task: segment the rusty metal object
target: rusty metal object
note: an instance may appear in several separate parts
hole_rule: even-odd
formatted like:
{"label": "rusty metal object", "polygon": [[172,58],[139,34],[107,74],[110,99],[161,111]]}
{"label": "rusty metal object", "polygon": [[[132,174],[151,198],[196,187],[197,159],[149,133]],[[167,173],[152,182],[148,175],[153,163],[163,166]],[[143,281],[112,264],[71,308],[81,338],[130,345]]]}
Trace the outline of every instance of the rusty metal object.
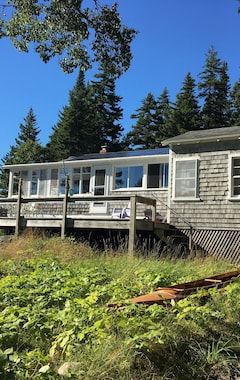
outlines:
{"label": "rusty metal object", "polygon": [[[129,299],[132,303],[143,304],[149,305],[154,304],[166,305],[171,300],[177,301],[190,295],[194,293],[200,289],[209,289],[214,287],[221,288],[225,286],[229,283],[235,278],[240,277],[240,270],[235,270],[237,271],[228,272],[221,274],[201,279],[179,284],[166,287],[161,287],[157,288],[154,292]],[[124,305],[116,304],[109,304],[110,307],[114,307],[118,309],[124,307]]]}

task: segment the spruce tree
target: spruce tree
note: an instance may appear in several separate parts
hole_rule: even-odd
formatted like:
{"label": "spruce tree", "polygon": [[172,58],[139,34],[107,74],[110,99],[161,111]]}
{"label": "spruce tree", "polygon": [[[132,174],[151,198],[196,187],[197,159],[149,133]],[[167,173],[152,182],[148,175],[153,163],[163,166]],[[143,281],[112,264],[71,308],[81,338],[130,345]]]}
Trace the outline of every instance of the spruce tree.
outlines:
{"label": "spruce tree", "polygon": [[99,69],[99,73],[95,74],[96,81],[91,82],[92,99],[95,112],[94,113],[94,122],[98,137],[97,146],[93,147],[93,151],[98,150],[102,145],[106,145],[110,151],[117,151],[122,149],[121,139],[123,131],[123,127],[119,122],[123,116],[123,110],[120,105],[122,98],[116,94],[115,87],[115,78],[111,74],[111,73],[106,66],[102,64]]}
{"label": "spruce tree", "polygon": [[93,152],[92,147],[96,145],[96,140],[98,137],[94,128],[95,127],[92,123],[94,113],[90,87],[89,85],[85,85],[84,76],[84,72],[80,70],[76,83],[72,90],[69,93],[69,105],[63,107],[63,109],[59,114],[59,120],[53,128],[53,132],[50,138],[50,140],[46,147],[48,160],[56,161],[64,159],[70,156],[75,156],[80,154]]}
{"label": "spruce tree", "polygon": [[169,97],[169,92],[167,88],[164,88],[162,92],[158,98],[157,97],[156,107],[155,120],[157,127],[155,137],[156,143],[156,147],[162,146],[161,145],[161,143],[164,139],[172,137],[176,135],[177,134],[177,130],[175,125],[171,123],[171,119],[173,110],[173,105]]}
{"label": "spruce tree", "polygon": [[135,125],[132,126],[132,131],[128,132],[124,140],[125,145],[131,148],[144,149],[150,149],[156,147],[156,132],[157,128],[156,121],[156,101],[152,93],[148,93],[147,97],[142,100],[142,106],[136,110],[136,114],[132,114],[131,118],[137,120]]}
{"label": "spruce tree", "polygon": [[[35,116],[32,108],[31,107],[27,115],[24,119],[25,124],[21,123],[19,127],[20,130],[16,139],[15,138],[16,145],[10,146],[10,150],[2,159],[3,165],[12,164],[18,164],[32,162],[39,162],[43,160],[43,148],[39,142],[38,137],[40,131],[37,125],[36,116]],[[0,174],[0,189],[2,195],[7,195],[8,179],[8,174],[6,171],[2,170]]]}
{"label": "spruce tree", "polygon": [[240,78],[234,85],[230,94],[232,103],[232,125],[235,126],[240,126]]}
{"label": "spruce tree", "polygon": [[188,72],[184,80],[183,85],[180,91],[176,96],[176,100],[174,109],[172,114],[171,123],[175,129],[176,134],[181,134],[188,131],[197,130],[201,128],[202,122],[200,112],[200,106],[198,105],[198,101],[196,95],[195,96],[196,86],[195,81],[192,77]]}
{"label": "spruce tree", "polygon": [[200,74],[199,90],[199,96],[204,101],[202,109],[203,128],[207,129],[230,126],[231,121],[231,106],[229,98],[230,87],[229,80],[227,62],[221,61],[213,47],[212,46],[207,53],[204,69]]}

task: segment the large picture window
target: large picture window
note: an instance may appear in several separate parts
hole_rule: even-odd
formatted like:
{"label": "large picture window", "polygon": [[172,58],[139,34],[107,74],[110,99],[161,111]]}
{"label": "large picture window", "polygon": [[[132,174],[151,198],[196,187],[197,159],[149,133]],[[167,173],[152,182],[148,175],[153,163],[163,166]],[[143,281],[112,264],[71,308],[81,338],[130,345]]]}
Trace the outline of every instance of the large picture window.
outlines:
{"label": "large picture window", "polygon": [[147,188],[164,188],[168,187],[168,170],[169,166],[168,163],[163,163],[159,164],[149,164],[148,167],[147,184]]}
{"label": "large picture window", "polygon": [[115,179],[114,188],[117,189],[127,188],[142,187],[143,171],[143,166],[133,166],[131,167],[120,167],[116,168],[115,173]]}
{"label": "large picture window", "polygon": [[176,161],[175,164],[175,198],[196,198],[197,196],[197,183],[198,161],[196,160],[182,160],[180,161]]}

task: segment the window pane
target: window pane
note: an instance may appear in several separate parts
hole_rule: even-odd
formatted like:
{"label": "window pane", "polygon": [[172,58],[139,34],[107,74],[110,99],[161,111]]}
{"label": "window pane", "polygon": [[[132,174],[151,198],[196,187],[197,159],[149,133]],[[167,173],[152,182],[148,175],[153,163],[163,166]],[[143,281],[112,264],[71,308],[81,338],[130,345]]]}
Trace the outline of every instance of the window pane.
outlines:
{"label": "window pane", "polygon": [[59,188],[59,193],[61,194],[65,194],[65,187],[66,177],[67,177],[69,173],[69,169],[65,168],[64,168],[60,169]]}
{"label": "window pane", "polygon": [[175,196],[178,197],[190,197],[195,196],[195,181],[194,179],[190,180],[177,180],[176,178],[175,189]]}
{"label": "window pane", "polygon": [[30,195],[35,195],[37,194],[38,186],[38,182],[40,174],[40,171],[38,170],[33,170],[32,172],[31,187],[30,191]]}
{"label": "window pane", "polygon": [[51,176],[50,191],[50,195],[54,196],[58,195],[57,187],[58,185],[58,169],[52,169],[51,172]]}
{"label": "window pane", "polygon": [[74,175],[73,177],[73,181],[72,186],[75,194],[78,194],[79,192],[80,180],[80,176],[78,175]]}
{"label": "window pane", "polygon": [[239,195],[240,193],[240,178],[234,178],[233,181],[233,195]]}
{"label": "window pane", "polygon": [[17,195],[18,193],[18,189],[20,174],[20,172],[14,172],[13,175],[13,195]]}
{"label": "window pane", "polygon": [[24,170],[20,172],[20,176],[22,180],[22,195],[24,196],[28,196],[28,171]]}
{"label": "window pane", "polygon": [[105,180],[105,170],[103,169],[98,169],[97,171],[96,169],[95,176],[95,186],[104,186]]}
{"label": "window pane", "polygon": [[142,166],[138,166],[136,167],[130,167],[129,176],[129,187],[142,187],[143,168]]}
{"label": "window pane", "polygon": [[196,162],[192,160],[190,161],[177,161],[176,164],[176,168],[175,189],[175,196],[178,197],[196,197]]}
{"label": "window pane", "polygon": [[163,164],[161,164],[161,168],[160,187],[168,187],[168,178],[169,168],[169,164],[167,163]]}
{"label": "window pane", "polygon": [[47,194],[47,171],[46,169],[43,169],[41,170],[40,171],[39,189],[39,195],[42,196],[46,196]]}
{"label": "window pane", "polygon": [[148,164],[148,169],[147,184],[147,188],[156,188],[160,187],[160,165],[158,164],[150,164],[149,166]]}
{"label": "window pane", "polygon": [[195,177],[195,161],[180,161],[176,162],[176,178],[190,178]]}
{"label": "window pane", "polygon": [[148,167],[147,186],[147,188],[155,188],[168,187],[168,163],[164,163],[160,164],[149,164]]}
{"label": "window pane", "polygon": [[122,168],[116,168],[115,177],[115,189],[123,188],[127,188],[128,170],[127,166]]}
{"label": "window pane", "polygon": [[90,173],[85,173],[87,174],[83,174],[82,177],[82,193],[87,193],[89,192],[90,184]]}
{"label": "window pane", "polygon": [[81,172],[81,168],[80,167],[78,168],[73,168],[73,173],[80,173]]}

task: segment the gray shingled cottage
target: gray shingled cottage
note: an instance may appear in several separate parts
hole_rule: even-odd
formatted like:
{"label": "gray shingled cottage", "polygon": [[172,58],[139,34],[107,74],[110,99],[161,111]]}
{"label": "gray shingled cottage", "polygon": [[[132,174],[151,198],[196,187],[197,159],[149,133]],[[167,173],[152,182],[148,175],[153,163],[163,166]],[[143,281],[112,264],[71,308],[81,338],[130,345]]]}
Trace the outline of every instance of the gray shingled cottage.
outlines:
{"label": "gray shingled cottage", "polygon": [[192,131],[163,141],[163,146],[170,146],[169,159],[168,222],[182,230],[186,234],[192,233],[193,242],[204,248],[207,252],[212,253],[219,258],[223,257],[237,263],[240,256],[240,126],[221,128],[208,130]]}

